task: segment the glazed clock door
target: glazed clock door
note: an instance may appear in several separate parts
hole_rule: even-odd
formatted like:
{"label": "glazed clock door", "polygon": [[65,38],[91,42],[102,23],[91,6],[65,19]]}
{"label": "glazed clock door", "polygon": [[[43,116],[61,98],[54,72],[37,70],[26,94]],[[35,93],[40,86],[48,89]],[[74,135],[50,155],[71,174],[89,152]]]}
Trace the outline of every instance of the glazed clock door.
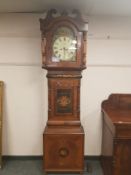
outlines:
{"label": "glazed clock door", "polygon": [[86,68],[86,45],[87,31],[86,26],[81,17],[82,16],[76,15],[76,19],[65,15],[59,16],[55,18],[52,13],[55,11],[53,11],[49,14],[47,14],[47,18],[45,20],[41,19],[40,19],[42,35],[42,67],[48,70],[82,70]]}
{"label": "glazed clock door", "polygon": [[82,63],[82,56],[83,56],[81,51],[83,48],[83,42],[81,42],[83,38],[82,34],[71,24],[63,21],[60,21],[58,25],[53,28],[50,32],[45,35],[47,35],[46,37],[50,39],[46,40],[46,49],[47,57],[45,62],[46,68],[47,66],[49,67],[57,69],[57,70],[62,68],[66,69],[70,68],[74,69],[73,68],[77,69],[81,67]]}

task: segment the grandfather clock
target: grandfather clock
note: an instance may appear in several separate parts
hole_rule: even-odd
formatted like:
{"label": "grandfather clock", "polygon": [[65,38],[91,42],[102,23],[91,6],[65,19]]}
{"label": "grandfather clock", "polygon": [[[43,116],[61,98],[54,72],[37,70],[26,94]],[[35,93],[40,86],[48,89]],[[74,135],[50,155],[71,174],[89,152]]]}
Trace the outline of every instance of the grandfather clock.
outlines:
{"label": "grandfather clock", "polygon": [[82,173],[84,169],[84,131],[80,121],[80,80],[82,76],[81,74],[82,70],[86,68],[86,51],[87,29],[87,24],[82,20],[81,16],[77,10],[74,10],[69,16],[66,11],[58,15],[57,10],[51,9],[53,10],[48,11],[46,19],[40,19],[40,27],[42,35],[42,68],[47,69],[48,87],[48,120],[43,135],[44,163],[43,161],[44,171],[47,172],[77,172]]}

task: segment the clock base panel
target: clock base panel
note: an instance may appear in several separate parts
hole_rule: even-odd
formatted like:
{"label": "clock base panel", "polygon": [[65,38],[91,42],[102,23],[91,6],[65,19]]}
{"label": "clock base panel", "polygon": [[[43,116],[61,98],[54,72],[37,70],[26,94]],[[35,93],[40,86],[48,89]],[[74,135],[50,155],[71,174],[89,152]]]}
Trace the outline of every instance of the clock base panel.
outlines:
{"label": "clock base panel", "polygon": [[44,161],[43,163],[45,172],[77,172],[82,174],[82,173],[84,170],[84,132],[82,127],[66,127],[68,128],[62,127],[56,127],[58,128],[52,127],[48,127],[48,125],[45,129],[43,136],[44,148]]}

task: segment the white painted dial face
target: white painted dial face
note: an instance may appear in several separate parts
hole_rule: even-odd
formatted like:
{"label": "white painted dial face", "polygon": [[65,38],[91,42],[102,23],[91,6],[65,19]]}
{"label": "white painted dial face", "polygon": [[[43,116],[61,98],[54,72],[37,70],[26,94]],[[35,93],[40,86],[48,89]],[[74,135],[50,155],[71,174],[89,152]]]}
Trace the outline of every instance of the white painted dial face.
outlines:
{"label": "white painted dial face", "polygon": [[53,47],[53,58],[59,61],[76,61],[76,40],[73,39],[67,36],[60,36],[54,40]]}
{"label": "white painted dial face", "polygon": [[76,60],[76,47],[77,49],[76,45],[77,43],[75,35],[74,36],[73,30],[72,30],[69,28],[65,26],[62,26],[58,28],[55,32],[53,39],[53,43],[52,52],[53,50],[52,61],[55,62],[66,61],[70,61],[75,62]]}

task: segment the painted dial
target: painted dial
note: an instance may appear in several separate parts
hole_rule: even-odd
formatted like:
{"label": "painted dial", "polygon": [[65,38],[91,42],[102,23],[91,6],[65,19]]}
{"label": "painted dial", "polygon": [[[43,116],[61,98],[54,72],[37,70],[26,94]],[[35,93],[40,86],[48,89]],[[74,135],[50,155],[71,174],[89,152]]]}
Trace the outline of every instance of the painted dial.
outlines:
{"label": "painted dial", "polygon": [[72,29],[65,26],[60,26],[62,27],[58,27],[54,34],[53,39],[52,51],[53,51],[52,57],[52,61],[54,62],[65,61],[76,61],[76,52],[77,48],[76,50],[77,42],[76,37]]}
{"label": "painted dial", "polygon": [[53,45],[53,49],[54,57],[55,57],[61,61],[75,61],[76,51],[76,41],[71,38],[67,36],[62,36],[58,37],[54,42]]}

